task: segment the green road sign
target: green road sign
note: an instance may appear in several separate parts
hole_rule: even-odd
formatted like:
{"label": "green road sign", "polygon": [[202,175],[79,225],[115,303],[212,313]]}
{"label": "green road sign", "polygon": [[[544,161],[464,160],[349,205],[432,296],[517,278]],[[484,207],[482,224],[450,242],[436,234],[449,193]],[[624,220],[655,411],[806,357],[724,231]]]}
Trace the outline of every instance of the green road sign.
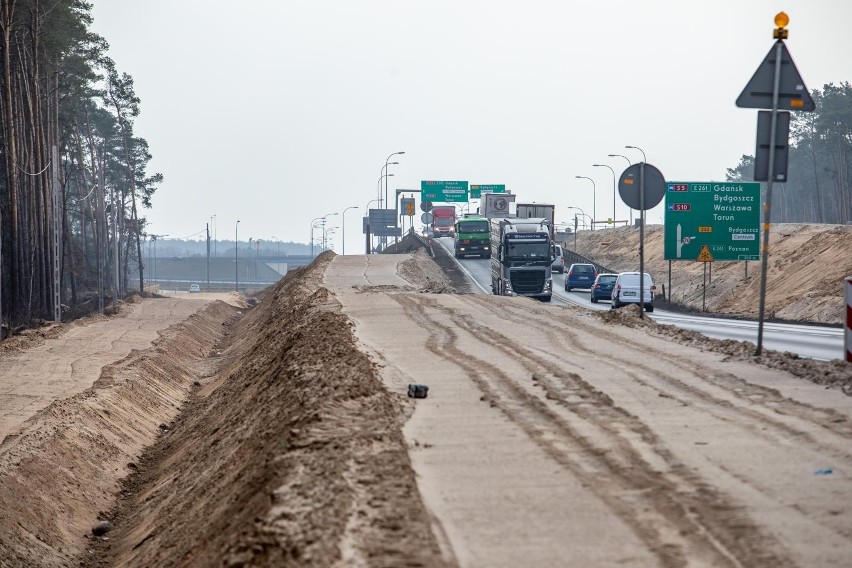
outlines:
{"label": "green road sign", "polygon": [[688,260],[717,261],[760,260],[760,184],[752,182],[747,183],[733,182],[667,182],[664,239],[664,259],[669,260]]}
{"label": "green road sign", "polygon": [[495,184],[483,185],[481,184],[475,185],[471,184],[470,187],[470,199],[477,199],[481,197],[481,192],[506,193],[506,188],[504,184]]}
{"label": "green road sign", "polygon": [[468,181],[431,181],[421,181],[421,200],[427,200],[433,202],[457,202],[466,203],[468,200]]}

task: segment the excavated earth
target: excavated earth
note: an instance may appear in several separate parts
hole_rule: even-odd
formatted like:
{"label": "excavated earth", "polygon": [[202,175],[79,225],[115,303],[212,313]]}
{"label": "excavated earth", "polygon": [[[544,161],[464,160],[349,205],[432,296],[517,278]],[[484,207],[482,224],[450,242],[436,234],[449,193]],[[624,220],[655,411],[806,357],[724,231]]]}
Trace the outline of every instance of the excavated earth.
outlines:
{"label": "excavated earth", "polygon": [[[461,293],[425,252],[414,245],[405,254],[340,257],[325,252],[310,266],[293,270],[250,309],[214,302],[164,331],[150,348],[137,350],[105,367],[90,387],[34,413],[0,443],[0,566],[431,566],[846,566],[852,553],[852,456],[848,444],[852,429],[852,364],[803,360],[770,351],[756,359],[746,344],[713,340],[644,319],[629,309],[597,314],[575,307],[542,306],[523,298],[494,298]],[[413,382],[431,385],[425,401],[406,398],[406,385]],[[106,520],[113,527],[107,533],[92,529]]]}

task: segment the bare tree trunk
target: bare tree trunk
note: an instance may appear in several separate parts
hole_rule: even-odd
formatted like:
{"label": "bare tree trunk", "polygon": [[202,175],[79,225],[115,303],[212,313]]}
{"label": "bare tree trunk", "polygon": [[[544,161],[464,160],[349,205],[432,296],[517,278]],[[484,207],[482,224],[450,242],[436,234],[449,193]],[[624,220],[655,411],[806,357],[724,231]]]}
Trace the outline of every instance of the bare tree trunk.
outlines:
{"label": "bare tree trunk", "polygon": [[10,258],[8,275],[10,286],[6,308],[12,320],[16,319],[19,307],[17,303],[20,293],[20,285],[18,277],[20,264],[18,236],[20,229],[18,215],[18,191],[16,170],[18,157],[16,144],[17,134],[13,109],[13,97],[11,57],[13,31],[12,29],[16,0],[0,0],[0,41],[2,41],[3,61],[3,95],[6,127],[4,144],[6,151],[6,181],[9,194],[9,226],[4,235],[9,241]]}

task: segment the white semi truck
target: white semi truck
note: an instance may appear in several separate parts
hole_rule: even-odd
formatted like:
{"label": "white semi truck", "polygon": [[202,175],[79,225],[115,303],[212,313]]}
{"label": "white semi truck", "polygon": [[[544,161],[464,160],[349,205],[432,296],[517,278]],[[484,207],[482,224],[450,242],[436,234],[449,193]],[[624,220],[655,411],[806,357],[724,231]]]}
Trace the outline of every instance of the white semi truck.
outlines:
{"label": "white semi truck", "polygon": [[498,295],[520,295],[533,297],[549,303],[552,296],[552,279],[551,266],[554,259],[551,247],[552,242],[550,221],[545,218],[494,218],[490,220],[491,234],[491,269],[492,293]]}

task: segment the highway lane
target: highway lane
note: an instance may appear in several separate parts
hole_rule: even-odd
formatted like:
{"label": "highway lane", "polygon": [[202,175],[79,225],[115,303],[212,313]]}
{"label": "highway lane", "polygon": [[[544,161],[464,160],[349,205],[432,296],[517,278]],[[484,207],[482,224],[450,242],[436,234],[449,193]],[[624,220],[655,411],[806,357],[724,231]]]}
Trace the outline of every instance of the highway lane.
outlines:
{"label": "highway lane", "polygon": [[[843,352],[843,329],[830,327],[792,324],[764,323],[764,345],[767,349],[792,352],[804,357],[822,360],[841,359]],[[673,325],[685,329],[699,332],[711,338],[747,341],[756,345],[758,325],[756,321],[741,320],[685,314],[656,309],[650,316],[659,323]],[[588,290],[573,290],[569,292],[564,291],[564,275],[554,273],[554,299],[570,302],[591,309],[600,310],[611,309],[610,303],[605,301],[594,304],[590,302]],[[490,293],[490,259],[471,258],[459,259],[459,263],[470,278],[476,282],[480,293]],[[435,239],[453,256],[453,240],[449,238]]]}

